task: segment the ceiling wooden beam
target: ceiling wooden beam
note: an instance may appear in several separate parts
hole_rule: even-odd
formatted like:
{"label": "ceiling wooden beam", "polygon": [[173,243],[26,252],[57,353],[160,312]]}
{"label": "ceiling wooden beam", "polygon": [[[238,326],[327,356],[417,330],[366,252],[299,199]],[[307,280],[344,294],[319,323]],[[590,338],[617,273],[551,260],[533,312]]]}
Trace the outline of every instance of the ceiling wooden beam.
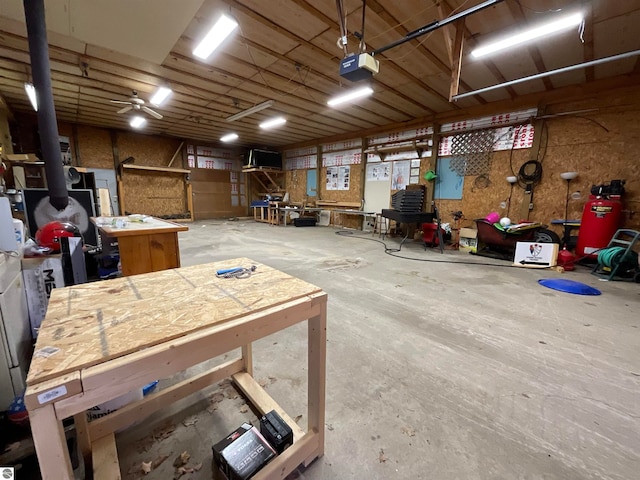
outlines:
{"label": "ceiling wooden beam", "polygon": [[[437,98],[445,102],[449,100],[439,92],[421,80],[415,77],[409,72],[394,63],[387,63],[383,67],[405,76],[411,76],[415,81],[419,85]],[[336,72],[339,72],[338,57],[330,54],[294,34],[283,29],[279,29],[278,32],[299,43],[308,46],[312,46],[317,54],[334,60],[336,67]],[[299,6],[303,8],[308,12],[332,26],[337,24],[337,19],[330,18],[307,2],[300,0],[292,0]],[[234,0],[228,0],[235,7],[256,20],[269,27],[277,25],[260,15]],[[374,76],[374,81],[397,94],[402,94],[390,86],[383,82],[378,78]],[[336,39],[340,36],[338,29],[334,27],[331,32],[335,31]],[[435,112],[425,107],[429,114]]]}
{"label": "ceiling wooden beam", "polygon": [[[583,0],[582,4],[584,15],[584,61],[586,62],[594,60],[594,33],[593,10],[592,1]],[[586,82],[591,82],[595,80],[595,66],[590,66],[585,69]]]}
{"label": "ceiling wooden beam", "polygon": [[[524,27],[528,26],[528,21],[519,2],[507,1],[509,9],[516,22],[520,23]],[[535,45],[532,44],[527,47],[528,51],[533,60],[537,70],[536,73],[542,73],[547,71],[547,69],[542,58],[539,48]],[[553,85],[549,77],[543,77],[542,79],[545,89],[548,91],[553,89]]]}
{"label": "ceiling wooden beam", "polygon": [[[490,71],[497,81],[497,83],[504,83],[508,81],[506,77],[502,74],[494,62],[489,59],[485,59],[483,62],[486,68]],[[467,39],[467,43],[471,48],[476,46],[477,44],[471,31],[465,26],[465,38]],[[446,16],[450,16],[454,9],[449,4],[447,0],[442,0],[441,5],[444,12],[446,12]],[[512,99],[516,98],[518,95],[514,88],[508,85],[505,90]],[[474,89],[466,89],[470,91]]]}
{"label": "ceiling wooden beam", "polygon": [[451,67],[451,82],[449,100],[452,101],[452,97],[458,94],[460,80],[460,76],[464,43],[464,29],[465,22],[463,18],[462,20],[456,22],[456,33],[454,45],[452,52],[454,56],[454,60]]}
{"label": "ceiling wooden beam", "polygon": [[[383,20],[403,37],[407,35],[410,31],[399,21],[385,9],[382,6],[377,0],[368,0],[367,5]],[[425,43],[417,39],[407,42],[412,45],[438,69],[449,76],[451,70],[447,65],[425,46]],[[460,81],[460,85],[467,90],[473,90],[465,81]],[[488,103],[480,94],[474,98],[480,103]],[[451,104],[457,108],[461,107]]]}
{"label": "ceiling wooden beam", "polygon": [[[445,43],[446,48],[449,59],[449,64],[452,69],[454,65],[455,59],[454,50],[454,46],[456,35],[456,29],[453,24],[449,24],[441,29]],[[440,18],[447,18],[450,13],[445,13],[442,2],[437,2],[437,7]]]}
{"label": "ceiling wooden beam", "polygon": [[[304,65],[294,61],[284,55],[280,54],[246,38],[244,36],[243,39],[248,48],[252,48],[269,54],[283,61],[291,64],[295,67],[300,66],[304,68],[312,69],[311,65]],[[413,104],[430,113],[434,111],[431,109],[417,99],[404,94],[397,90],[388,89],[390,92],[409,103]],[[331,77],[313,69],[314,75],[327,81],[333,83],[336,87],[340,85],[340,83],[335,77]]]}

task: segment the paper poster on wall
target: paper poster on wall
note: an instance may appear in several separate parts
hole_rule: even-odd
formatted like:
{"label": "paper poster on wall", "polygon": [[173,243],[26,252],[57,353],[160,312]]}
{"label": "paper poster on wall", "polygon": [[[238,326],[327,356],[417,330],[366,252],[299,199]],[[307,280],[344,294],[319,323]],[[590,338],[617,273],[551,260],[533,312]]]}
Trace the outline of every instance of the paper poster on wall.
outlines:
{"label": "paper poster on wall", "polygon": [[436,199],[462,199],[462,193],[464,181],[464,177],[455,172],[451,167],[451,158],[441,158],[438,160],[437,173],[437,177],[435,181],[435,186],[434,195]]}
{"label": "paper poster on wall", "polygon": [[409,182],[410,174],[410,161],[401,161],[399,162],[394,162],[393,164],[392,187],[391,185],[392,190],[400,190],[405,189]]}
{"label": "paper poster on wall", "polygon": [[339,167],[335,166],[333,167],[327,167],[326,188],[328,190],[349,190],[350,180],[350,166],[341,166]]}
{"label": "paper poster on wall", "polygon": [[419,168],[421,163],[420,159],[415,159],[411,160],[411,166],[412,168],[417,167]]}
{"label": "paper poster on wall", "polygon": [[367,181],[388,181],[390,177],[390,164],[386,163],[378,163],[374,164],[368,164],[366,173],[367,177],[366,176]]}

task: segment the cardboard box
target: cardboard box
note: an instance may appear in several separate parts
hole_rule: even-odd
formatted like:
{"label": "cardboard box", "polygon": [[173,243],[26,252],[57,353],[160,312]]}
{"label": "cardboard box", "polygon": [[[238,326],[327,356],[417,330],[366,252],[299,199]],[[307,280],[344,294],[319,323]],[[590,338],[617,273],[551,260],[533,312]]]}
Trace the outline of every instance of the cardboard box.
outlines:
{"label": "cardboard box", "polygon": [[514,260],[514,266],[530,268],[547,268],[557,265],[557,258],[559,249],[559,245],[554,243],[524,242],[517,242],[516,245]]}
{"label": "cardboard box", "polygon": [[34,339],[37,338],[37,332],[46,314],[49,300],[53,288],[61,288],[65,286],[62,259],[62,255],[58,254],[41,257],[27,258],[22,259],[22,272],[26,294],[32,335]]}
{"label": "cardboard box", "polygon": [[459,232],[459,250],[476,253],[478,247],[477,230],[472,228],[461,228]]}
{"label": "cardboard box", "polygon": [[240,427],[212,447],[215,464],[228,480],[247,480],[267,464],[276,454],[274,450],[255,427],[250,424],[246,423]]}

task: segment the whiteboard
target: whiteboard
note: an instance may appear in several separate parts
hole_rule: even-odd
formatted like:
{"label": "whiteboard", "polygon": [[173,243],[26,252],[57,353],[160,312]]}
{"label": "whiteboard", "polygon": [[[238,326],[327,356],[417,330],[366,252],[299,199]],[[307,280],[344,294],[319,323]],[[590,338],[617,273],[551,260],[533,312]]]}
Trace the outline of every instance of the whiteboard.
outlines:
{"label": "whiteboard", "polygon": [[[380,213],[382,209],[388,209],[390,204],[391,180],[391,174],[384,180],[373,180],[365,179],[364,197],[364,204],[363,209],[364,211]],[[365,168],[370,168],[371,164],[367,164]]]}

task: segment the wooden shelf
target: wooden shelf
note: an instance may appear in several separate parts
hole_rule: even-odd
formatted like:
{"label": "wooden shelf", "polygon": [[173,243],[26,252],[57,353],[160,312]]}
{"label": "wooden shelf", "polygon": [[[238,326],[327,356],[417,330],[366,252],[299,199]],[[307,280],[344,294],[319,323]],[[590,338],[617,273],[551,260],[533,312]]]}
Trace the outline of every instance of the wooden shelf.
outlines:
{"label": "wooden shelf", "polygon": [[285,173],[285,170],[274,168],[267,167],[263,168],[259,167],[252,167],[250,168],[244,168],[243,167],[242,172],[249,172],[278,173]]}
{"label": "wooden shelf", "polygon": [[[183,175],[182,181],[185,183],[185,190],[184,194],[186,198],[187,209],[190,216],[190,221],[194,221],[193,198],[192,186],[190,179],[191,170],[179,168],[161,167],[150,166],[130,164],[120,164],[121,170],[119,170],[118,185],[118,194],[120,210],[121,214],[126,212],[123,179],[125,170],[131,170],[146,171],[156,173],[167,173]],[[178,219],[184,221],[187,219]]]}
{"label": "wooden shelf", "polygon": [[159,172],[173,173],[186,174],[190,174],[191,172],[190,170],[177,168],[161,167],[156,167],[140,165],[130,164],[121,164],[121,167],[125,169],[140,170],[152,171]]}
{"label": "wooden shelf", "polygon": [[410,151],[415,151],[418,158],[422,158],[422,153],[433,146],[429,144],[429,140],[424,141],[432,136],[430,135],[424,137],[420,137],[412,140],[370,147],[363,151],[366,154],[377,154],[383,162],[388,153],[396,153]]}
{"label": "wooden shelf", "polygon": [[356,202],[324,201],[320,200],[315,202],[318,207],[323,207],[332,208],[330,207],[339,208],[361,208],[362,204],[361,202]]}

